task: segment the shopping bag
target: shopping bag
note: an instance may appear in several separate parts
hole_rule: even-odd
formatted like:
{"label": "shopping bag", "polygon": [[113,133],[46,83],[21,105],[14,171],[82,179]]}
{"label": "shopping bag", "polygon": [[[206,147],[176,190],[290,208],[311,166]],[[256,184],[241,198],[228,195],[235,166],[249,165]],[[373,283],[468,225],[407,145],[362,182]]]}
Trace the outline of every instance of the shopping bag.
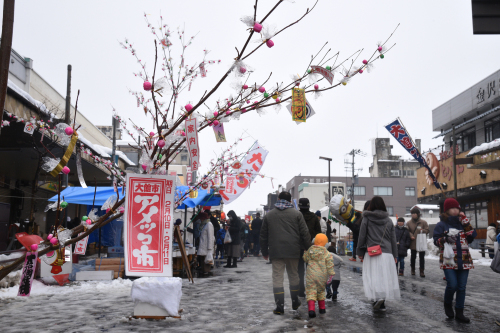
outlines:
{"label": "shopping bag", "polygon": [[227,244],[232,242],[232,238],[231,237],[229,231],[227,231],[224,239],[224,244]]}
{"label": "shopping bag", "polygon": [[416,251],[419,252],[425,252],[427,249],[427,243],[426,234],[425,234],[422,233],[417,235],[416,244]]}
{"label": "shopping bag", "polygon": [[211,251],[206,255],[205,260],[205,264],[213,265],[213,255]]}
{"label": "shopping bag", "polygon": [[443,264],[446,265],[452,265],[452,267],[455,263],[454,260],[455,254],[454,256],[454,251],[452,245],[448,243],[445,243],[444,245],[443,258]]}

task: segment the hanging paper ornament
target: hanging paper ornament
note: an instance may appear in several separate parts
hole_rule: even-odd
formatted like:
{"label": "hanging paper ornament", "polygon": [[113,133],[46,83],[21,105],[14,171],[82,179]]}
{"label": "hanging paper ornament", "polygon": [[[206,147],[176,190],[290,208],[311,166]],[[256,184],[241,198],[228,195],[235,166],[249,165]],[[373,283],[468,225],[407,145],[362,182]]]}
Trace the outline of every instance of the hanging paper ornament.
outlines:
{"label": "hanging paper ornament", "polygon": [[314,87],[315,90],[318,90],[319,89],[319,85],[317,84],[315,84]]}
{"label": "hanging paper ornament", "polygon": [[187,104],[186,106],[185,104],[185,108],[187,112],[190,112],[192,110],[193,106],[191,104]]}
{"label": "hanging paper ornament", "polygon": [[361,61],[364,63],[362,64],[366,64],[365,65],[369,62],[366,60]]}
{"label": "hanging paper ornament", "polygon": [[144,81],[143,86],[144,90],[146,91],[150,91],[152,87],[152,84],[148,81]]}
{"label": "hanging paper ornament", "polygon": [[259,92],[264,93],[265,91],[265,87],[261,86],[259,89]]}
{"label": "hanging paper ornament", "polygon": [[68,206],[68,203],[64,201],[60,203],[60,207],[64,209],[65,208]]}
{"label": "hanging paper ornament", "polygon": [[380,54],[380,58],[383,59],[384,59],[385,55],[384,57],[384,54]]}
{"label": "hanging paper ornament", "polygon": [[246,90],[247,88],[248,90],[248,84],[247,86],[246,84],[242,86],[242,89]]}
{"label": "hanging paper ornament", "polygon": [[72,127],[69,126],[65,128],[65,133],[69,136],[71,136],[73,133],[74,132]]}
{"label": "hanging paper ornament", "polygon": [[266,45],[270,48],[272,48],[274,46],[274,42],[270,39],[266,40]]}
{"label": "hanging paper ornament", "polygon": [[266,93],[264,93],[264,97],[267,98],[269,97],[269,95],[266,91]]}
{"label": "hanging paper ornament", "polygon": [[257,22],[256,21],[253,27],[253,30],[258,33],[260,33],[263,27],[262,26],[262,25]]}
{"label": "hanging paper ornament", "polygon": [[70,169],[66,166],[65,165],[62,169],[62,172],[67,175],[68,174],[70,173]]}
{"label": "hanging paper ornament", "polygon": [[157,143],[157,145],[161,148],[163,148],[165,145],[165,141],[163,140],[159,140]]}

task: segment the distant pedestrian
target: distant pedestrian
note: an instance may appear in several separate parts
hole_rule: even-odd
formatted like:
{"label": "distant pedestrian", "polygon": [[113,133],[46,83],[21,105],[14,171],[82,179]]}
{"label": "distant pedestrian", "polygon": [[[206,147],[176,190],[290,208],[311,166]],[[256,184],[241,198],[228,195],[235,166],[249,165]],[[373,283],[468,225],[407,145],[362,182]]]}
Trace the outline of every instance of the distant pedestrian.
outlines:
{"label": "distant pedestrian", "polygon": [[336,248],[330,245],[328,248],[328,250],[333,259],[334,266],[335,270],[335,274],[330,282],[331,283],[327,283],[326,290],[327,293],[326,298],[328,299],[332,298],[332,301],[337,301],[338,290],[340,283],[340,272],[339,268],[340,268],[343,262],[342,258],[336,254]]}
{"label": "distant pedestrian", "polygon": [[399,283],[396,272],[394,269],[394,263],[397,262],[398,254],[396,238],[393,222],[389,217],[384,201],[380,196],[375,196],[371,200],[368,210],[363,212],[363,219],[361,224],[357,250],[358,256],[364,260],[363,265],[363,285],[365,294],[367,298],[373,301],[373,306],[374,310],[385,310],[385,300],[396,300],[400,299]]}
{"label": "distant pedestrian", "polygon": [[332,238],[331,232],[332,234],[332,229],[331,224],[332,226],[332,222],[331,220],[327,220],[327,222],[325,217],[322,218],[325,219],[325,220],[327,224],[327,230],[326,235],[328,239],[329,242],[331,242],[331,236]]}
{"label": "distant pedestrian", "polygon": [[[477,235],[465,214],[460,212],[460,206],[457,200],[453,198],[447,198],[444,203],[444,212],[440,217],[440,222],[437,223],[433,234],[434,244],[440,248],[440,266],[443,270],[446,278],[447,284],[444,296],[444,306],[446,315],[450,318],[455,317],[456,320],[463,323],[469,323],[470,319],[464,316],[464,307],[469,270],[474,268],[472,258],[469,251],[469,245]],[[455,315],[452,303],[456,292]],[[449,253],[445,253],[445,247]]]}
{"label": "distant pedestrian", "polygon": [[323,219],[319,210],[318,209],[315,213],[316,217],[317,216],[320,223],[321,229],[321,233],[325,234],[326,236],[327,230],[327,226],[326,219]]}
{"label": "distant pedestrian", "polygon": [[408,229],[404,225],[406,220],[401,216],[397,221],[397,225],[395,229],[396,238],[398,250],[398,259],[396,265],[397,270],[399,264],[399,276],[404,276],[404,271],[405,265],[404,260],[407,255],[410,246],[411,240],[410,235]]}
{"label": "distant pedestrian", "polygon": [[424,274],[425,266],[425,252],[418,252],[416,246],[418,234],[429,234],[429,228],[428,223],[420,218],[421,214],[419,209],[415,206],[411,211],[411,220],[407,222],[407,227],[410,233],[411,242],[410,246],[411,252],[410,266],[411,264],[411,275],[415,275],[416,265],[416,257],[418,253],[419,257],[419,262],[420,276],[425,278],[425,272]]}
{"label": "distant pedestrian", "polygon": [[[321,233],[321,225],[318,219],[318,215],[313,213],[309,210],[310,208],[310,203],[308,198],[300,198],[298,206],[303,216],[309,232],[311,242],[318,233]],[[304,250],[308,250],[303,248],[301,251],[299,261],[298,272],[300,280],[299,287],[299,297],[305,297],[305,263],[303,259]]]}
{"label": "distant pedestrian", "polygon": [[360,212],[356,212],[354,221],[350,221],[345,225],[351,230],[352,234],[353,247],[352,254],[352,258],[348,259],[351,261],[356,261],[356,250],[358,242],[359,234],[360,227],[362,219],[362,215]]}
{"label": "distant pedestrian", "polygon": [[243,261],[244,257],[246,257],[248,253],[250,240],[250,230],[249,226],[245,221],[241,221],[240,238],[241,239],[240,254],[239,262]]}
{"label": "distant pedestrian", "polygon": [[495,223],[491,223],[487,228],[486,245],[488,249],[489,255],[489,256],[492,260],[494,257],[494,244],[496,241],[497,232],[496,231],[496,225]]}
{"label": "distant pedestrian", "polygon": [[214,259],[224,259],[224,240],[226,235],[226,231],[224,227],[221,226],[221,229],[217,232],[216,241],[216,258]]}
{"label": "distant pedestrian", "polygon": [[263,221],[260,217],[260,213],[256,213],[256,217],[252,222],[252,227],[253,247],[253,255],[258,257],[259,256],[260,248],[260,234],[262,226]]}
{"label": "distant pedestrian", "polygon": [[240,254],[240,247],[241,241],[240,234],[242,226],[242,223],[233,210],[232,210],[227,213],[229,219],[228,224],[226,227],[230,235],[232,242],[228,244],[227,251],[227,265],[222,267],[231,268],[237,268],[237,260]]}
{"label": "distant pedestrian", "polygon": [[309,317],[312,318],[316,317],[315,308],[316,300],[318,303],[319,311],[320,315],[326,313],[325,300],[325,287],[330,276],[335,275],[333,260],[333,258],[325,247],[328,240],[325,234],[320,233],[315,236],[314,245],[309,248],[304,254],[303,259],[308,264],[306,278],[306,298],[308,303]]}
{"label": "distant pedestrian", "polygon": [[285,268],[287,273],[290,286],[290,293],[292,300],[292,309],[296,311],[301,304],[299,297],[299,285],[298,266],[301,249],[308,249],[311,244],[310,236],[303,215],[297,211],[291,201],[291,194],[287,192],[281,192],[276,203],[274,208],[264,216],[260,237],[260,241],[263,258],[267,260],[270,256],[272,267],[273,290],[276,307],[273,313],[279,315],[284,314],[284,289],[283,284]]}
{"label": "distant pedestrian", "polygon": [[213,231],[213,226],[210,222],[208,214],[203,212],[199,214],[200,223],[198,226],[199,232],[199,244],[197,252],[198,264],[199,264],[198,269],[204,273],[208,273],[210,266],[205,264],[205,260],[208,254],[210,257],[210,263],[213,259],[212,255],[214,249],[215,239]]}
{"label": "distant pedestrian", "polygon": [[220,225],[217,219],[208,208],[206,211],[205,209],[205,213],[207,213],[213,226],[214,233],[214,237],[216,237],[217,233],[220,229]]}

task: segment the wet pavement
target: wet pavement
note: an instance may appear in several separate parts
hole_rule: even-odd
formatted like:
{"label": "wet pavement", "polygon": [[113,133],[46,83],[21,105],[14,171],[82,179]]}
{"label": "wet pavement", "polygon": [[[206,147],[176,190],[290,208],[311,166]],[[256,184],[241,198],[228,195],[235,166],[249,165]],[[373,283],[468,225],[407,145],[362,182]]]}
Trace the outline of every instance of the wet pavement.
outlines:
{"label": "wet pavement", "polygon": [[[130,282],[115,281],[112,286],[102,288],[102,282],[95,288],[79,288],[77,283],[67,288],[65,293],[31,296],[27,298],[1,298],[0,292],[1,332],[8,332],[143,332],[355,332],[500,332],[500,328],[493,321],[500,316],[500,294],[497,286],[499,276],[486,266],[477,266],[469,276],[465,312],[473,321],[469,324],[460,324],[445,317],[442,304],[445,282],[437,261],[427,260],[426,278],[409,275],[409,269],[404,277],[400,277],[401,300],[397,302],[386,302],[387,312],[374,312],[363,292],[361,263],[348,261],[340,268],[341,280],[337,302],[327,301],[327,313],[312,320],[308,319],[305,299],[298,311],[293,311],[287,288],[285,288],[285,316],[272,315],[273,303],[271,276],[271,267],[261,258],[250,257],[239,263],[237,269],[215,268],[213,276],[195,279],[195,285],[184,281],[181,305],[183,309],[182,319],[169,319],[161,321],[132,319],[133,305],[130,296]],[[285,287],[289,283],[285,276]]]}

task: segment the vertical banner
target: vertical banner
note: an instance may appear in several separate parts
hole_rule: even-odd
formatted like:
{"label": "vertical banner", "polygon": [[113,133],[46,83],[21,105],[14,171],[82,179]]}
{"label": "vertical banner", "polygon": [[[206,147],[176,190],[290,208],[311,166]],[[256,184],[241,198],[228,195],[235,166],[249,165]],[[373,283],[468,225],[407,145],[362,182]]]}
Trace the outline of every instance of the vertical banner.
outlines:
{"label": "vertical banner", "polygon": [[[76,254],[85,255],[89,236],[86,237],[76,242],[74,252],[72,253]],[[79,233],[78,236],[79,236],[84,233]]]}
{"label": "vertical banner", "polygon": [[221,122],[219,122],[219,124],[215,126],[213,126],[213,128],[217,143],[218,142],[226,142],[226,140],[223,123]]}
{"label": "vertical banner", "polygon": [[124,238],[125,242],[125,266],[126,274],[132,276],[172,276],[172,263],[173,219],[175,180],[174,176],[127,174],[127,188],[125,206]]}
{"label": "vertical banner", "polygon": [[185,121],[186,136],[186,140],[190,156],[192,171],[198,171],[199,165],[199,147],[197,125],[197,119],[189,119]]}
{"label": "vertical banner", "polygon": [[191,167],[187,167],[186,183],[187,187],[188,185],[189,187],[192,182],[192,174]]}
{"label": "vertical banner", "polygon": [[200,74],[202,78],[206,77],[206,74],[207,72],[205,68],[204,62],[202,62],[199,67],[200,69]]}
{"label": "vertical banner", "polygon": [[28,296],[30,295],[32,283],[35,272],[38,255],[38,252],[27,252],[22,272],[21,280],[19,285],[18,294],[17,296]]}
{"label": "vertical banner", "polygon": [[305,93],[304,89],[297,88],[293,88],[292,91],[292,108],[291,106],[293,120],[296,121],[302,122],[306,122],[306,102]]}
{"label": "vertical banner", "polygon": [[241,171],[240,176],[230,176],[226,177],[226,183],[225,190],[218,190],[225,204],[229,204],[241,195],[245,190],[254,180],[259,173],[267,156],[268,151],[261,147],[257,140],[242,161],[240,171]]}
{"label": "vertical banner", "polygon": [[440,185],[426,161],[420,153],[418,149],[414,144],[405,127],[401,123],[399,117],[396,120],[385,126],[385,127],[389,132],[407,151],[411,155],[423,166],[428,170],[429,176],[433,181],[434,184],[437,189],[441,189]]}

